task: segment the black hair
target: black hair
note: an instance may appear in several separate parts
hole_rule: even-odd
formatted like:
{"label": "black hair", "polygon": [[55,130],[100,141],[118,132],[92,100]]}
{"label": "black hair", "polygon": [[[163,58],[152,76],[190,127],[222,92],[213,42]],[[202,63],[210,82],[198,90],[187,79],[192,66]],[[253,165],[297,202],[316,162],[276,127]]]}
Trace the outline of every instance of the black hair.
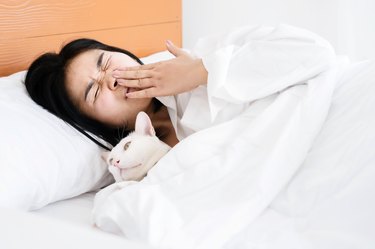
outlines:
{"label": "black hair", "polygon": [[126,50],[112,46],[107,45],[96,40],[83,38],[72,41],[64,46],[59,53],[54,53],[50,52],[41,55],[31,64],[26,75],[25,82],[26,88],[29,94],[34,101],[55,115],[67,122],[94,142],[103,148],[109,150],[108,146],[89,134],[90,133],[104,140],[113,146],[118,143],[122,136],[126,136],[129,131],[123,129],[120,133],[118,127],[111,127],[85,115],[78,110],[68,95],[65,82],[66,80],[66,69],[69,64],[75,57],[84,52],[94,49],[99,49],[109,51],[124,53],[132,58],[140,64],[143,64],[139,58],[130,52]]}

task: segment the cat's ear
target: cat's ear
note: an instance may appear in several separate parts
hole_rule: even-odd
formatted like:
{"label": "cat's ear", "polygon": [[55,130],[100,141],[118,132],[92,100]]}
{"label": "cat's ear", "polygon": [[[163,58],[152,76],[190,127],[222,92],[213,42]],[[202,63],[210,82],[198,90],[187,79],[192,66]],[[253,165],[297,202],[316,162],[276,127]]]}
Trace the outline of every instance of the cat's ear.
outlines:
{"label": "cat's ear", "polygon": [[144,112],[139,112],[136,118],[135,127],[135,132],[139,134],[153,136],[155,136],[155,131],[153,127],[150,119],[148,115]]}
{"label": "cat's ear", "polygon": [[108,157],[110,153],[109,151],[105,151],[101,153],[101,157],[106,163],[108,158]]}

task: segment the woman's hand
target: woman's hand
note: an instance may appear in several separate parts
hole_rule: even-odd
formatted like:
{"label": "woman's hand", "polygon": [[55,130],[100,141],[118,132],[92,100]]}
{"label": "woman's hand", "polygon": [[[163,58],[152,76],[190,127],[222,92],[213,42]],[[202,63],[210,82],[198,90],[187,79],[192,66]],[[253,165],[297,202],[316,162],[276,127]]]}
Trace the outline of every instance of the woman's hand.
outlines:
{"label": "woman's hand", "polygon": [[167,41],[166,46],[169,52],[171,52],[176,58],[151,64],[125,68],[116,69],[113,73],[113,77],[117,79],[117,84],[131,88],[136,88],[140,90],[127,93],[127,97],[132,98],[147,98],[151,97],[173,95],[191,90],[199,86],[207,83],[207,76],[208,74],[200,58],[195,58],[188,53],[177,47],[172,42]]}

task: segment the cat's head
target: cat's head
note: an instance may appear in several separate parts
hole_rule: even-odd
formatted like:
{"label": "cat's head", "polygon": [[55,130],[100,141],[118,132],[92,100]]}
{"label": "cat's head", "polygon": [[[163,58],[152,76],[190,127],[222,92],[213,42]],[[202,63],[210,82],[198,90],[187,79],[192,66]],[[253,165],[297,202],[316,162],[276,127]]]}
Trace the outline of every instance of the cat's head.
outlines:
{"label": "cat's head", "polygon": [[136,118],[135,130],[123,139],[109,152],[103,155],[103,159],[105,159],[108,165],[111,165],[120,168],[125,176],[126,180],[138,178],[142,178],[153,165],[148,165],[148,161],[153,154],[163,146],[167,146],[163,142],[159,140],[155,133],[155,131],[150,119],[145,112],[139,112]]}

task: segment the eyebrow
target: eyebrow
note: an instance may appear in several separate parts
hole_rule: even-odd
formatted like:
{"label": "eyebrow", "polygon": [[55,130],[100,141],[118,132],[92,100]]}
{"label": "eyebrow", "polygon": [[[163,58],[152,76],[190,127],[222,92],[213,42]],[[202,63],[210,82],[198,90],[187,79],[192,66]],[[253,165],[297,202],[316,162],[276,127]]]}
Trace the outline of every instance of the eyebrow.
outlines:
{"label": "eyebrow", "polygon": [[[87,85],[86,90],[85,88],[84,99],[86,102],[88,94],[89,93],[94,83],[94,80],[91,80]],[[97,64],[97,69],[99,70],[101,66],[103,60],[104,52],[102,52],[99,56],[97,60],[96,66]]]}

